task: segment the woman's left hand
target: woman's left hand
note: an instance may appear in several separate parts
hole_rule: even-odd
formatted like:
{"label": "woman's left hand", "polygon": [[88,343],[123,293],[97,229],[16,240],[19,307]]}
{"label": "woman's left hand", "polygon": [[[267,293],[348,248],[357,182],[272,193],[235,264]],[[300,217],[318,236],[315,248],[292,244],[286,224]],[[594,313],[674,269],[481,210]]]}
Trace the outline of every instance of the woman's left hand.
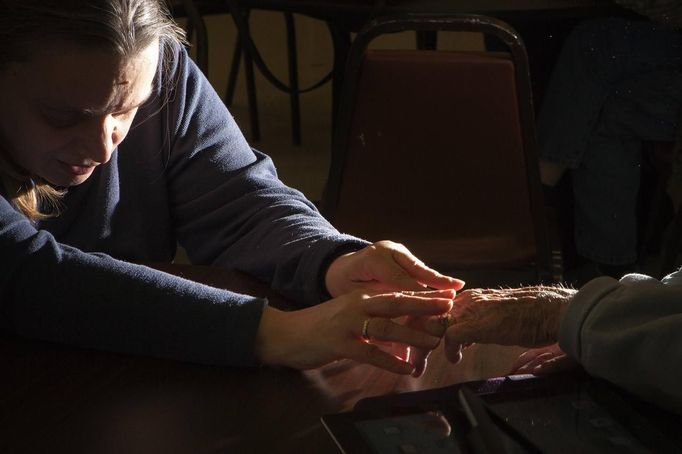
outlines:
{"label": "woman's left hand", "polygon": [[328,268],[325,277],[325,285],[333,298],[356,290],[371,291],[401,291],[405,290],[422,291],[428,288],[442,290],[450,289],[455,290],[461,289],[464,285],[463,281],[442,274],[428,267],[401,244],[389,241],[380,241],[366,247],[361,250],[343,255],[335,259]]}

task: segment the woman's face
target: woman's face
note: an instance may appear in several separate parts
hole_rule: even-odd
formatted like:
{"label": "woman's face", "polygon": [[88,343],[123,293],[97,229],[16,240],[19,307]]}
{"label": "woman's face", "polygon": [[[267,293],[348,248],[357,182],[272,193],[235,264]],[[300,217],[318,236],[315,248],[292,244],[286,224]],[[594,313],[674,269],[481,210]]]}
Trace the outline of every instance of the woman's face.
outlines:
{"label": "woman's face", "polygon": [[56,186],[66,187],[81,184],[91,175],[95,167],[108,162],[115,147],[126,137],[137,110],[151,96],[158,60],[159,43],[154,43],[132,58],[123,60],[101,50],[89,49],[72,44],[51,43],[34,52],[26,61],[11,64],[0,72],[0,136],[11,158],[32,175],[36,175]]}

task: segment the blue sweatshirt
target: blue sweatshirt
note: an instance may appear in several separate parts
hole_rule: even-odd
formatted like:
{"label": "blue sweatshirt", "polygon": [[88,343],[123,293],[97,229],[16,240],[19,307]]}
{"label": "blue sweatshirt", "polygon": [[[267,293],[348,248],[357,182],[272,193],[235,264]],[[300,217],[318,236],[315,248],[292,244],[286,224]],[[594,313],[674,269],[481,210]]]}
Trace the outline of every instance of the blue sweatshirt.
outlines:
{"label": "blue sweatshirt", "polygon": [[155,82],[155,95],[138,112],[127,138],[114,152],[111,161],[96,168],[89,180],[69,190],[63,201],[65,208],[58,217],[32,223],[15,209],[0,190],[0,330],[5,333],[90,348],[211,364],[255,365],[253,345],[262,310],[267,301],[202,285],[129,262],[172,260],[179,242],[194,263],[239,269],[268,283],[278,292],[300,305],[316,304],[324,298],[323,274],[332,257],[366,246],[366,242],[337,232],[302,194],[279,181],[271,159],[250,148],[222,101],[182,48],[176,48],[163,57]]}

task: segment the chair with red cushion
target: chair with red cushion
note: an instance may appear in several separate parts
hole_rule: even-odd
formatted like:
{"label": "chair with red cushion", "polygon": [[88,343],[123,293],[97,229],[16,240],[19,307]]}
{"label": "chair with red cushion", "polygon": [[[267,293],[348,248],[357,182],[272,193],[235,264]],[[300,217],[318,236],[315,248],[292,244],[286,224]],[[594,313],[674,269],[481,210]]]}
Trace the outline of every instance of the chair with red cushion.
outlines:
{"label": "chair with red cushion", "polygon": [[[321,204],[323,213],[340,230],[372,240],[390,239],[401,242],[429,265],[465,278],[477,285],[553,282],[560,279],[560,250],[551,247],[543,203],[536,154],[535,131],[526,53],[520,38],[509,26],[493,18],[469,15],[444,16],[409,16],[377,19],[359,33],[352,45],[345,75],[334,139],[329,179]],[[369,46],[376,37],[404,31],[430,32],[459,31],[487,33],[497,37],[509,46],[509,53],[400,49],[370,50]]]}

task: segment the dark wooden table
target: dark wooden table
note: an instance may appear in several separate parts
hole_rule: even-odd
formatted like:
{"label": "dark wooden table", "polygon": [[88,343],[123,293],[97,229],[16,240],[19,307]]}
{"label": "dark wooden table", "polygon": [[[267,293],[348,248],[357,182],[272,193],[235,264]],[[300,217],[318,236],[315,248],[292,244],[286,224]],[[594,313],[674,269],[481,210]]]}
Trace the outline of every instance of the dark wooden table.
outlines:
{"label": "dark wooden table", "polygon": [[[323,414],[350,410],[360,398],[407,391],[426,389],[505,374],[521,349],[477,345],[468,350],[463,362],[454,366],[444,359],[441,347],[434,352],[427,373],[419,379],[398,376],[349,361],[341,361],[316,370],[302,371],[267,367],[247,369],[203,366],[148,358],[79,350],[53,344],[3,339],[0,343],[0,389],[0,453],[146,453],[261,453],[335,453],[337,449],[319,421]],[[265,286],[245,276],[213,268],[175,266],[167,269],[190,278],[217,286],[270,297],[273,304],[287,304]]]}

